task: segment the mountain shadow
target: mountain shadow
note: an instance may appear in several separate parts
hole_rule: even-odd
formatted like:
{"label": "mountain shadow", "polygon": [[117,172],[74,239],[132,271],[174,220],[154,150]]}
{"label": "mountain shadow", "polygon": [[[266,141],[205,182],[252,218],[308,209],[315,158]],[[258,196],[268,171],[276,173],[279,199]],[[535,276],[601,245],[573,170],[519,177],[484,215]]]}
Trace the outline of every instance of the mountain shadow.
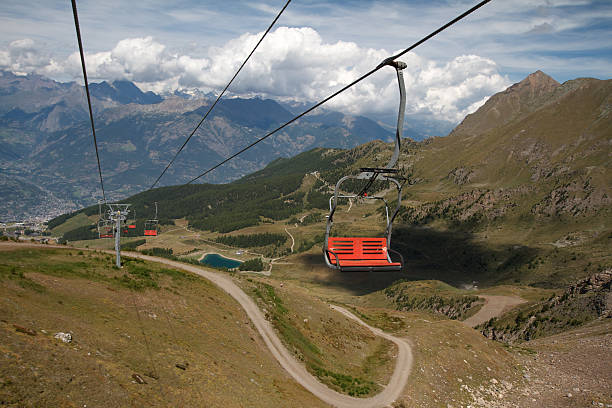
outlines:
{"label": "mountain shadow", "polygon": [[304,278],[319,285],[345,289],[358,296],[384,289],[399,279],[412,280],[439,280],[456,287],[485,287],[503,283],[518,283],[524,281],[529,271],[528,266],[540,254],[538,249],[521,245],[489,246],[478,241],[472,233],[449,230],[442,231],[427,227],[409,226],[402,226],[395,229],[392,240],[392,247],[404,255],[405,267],[402,272],[340,272],[329,269],[325,266],[322,254],[308,253],[297,256],[300,262],[306,265],[307,272]]}

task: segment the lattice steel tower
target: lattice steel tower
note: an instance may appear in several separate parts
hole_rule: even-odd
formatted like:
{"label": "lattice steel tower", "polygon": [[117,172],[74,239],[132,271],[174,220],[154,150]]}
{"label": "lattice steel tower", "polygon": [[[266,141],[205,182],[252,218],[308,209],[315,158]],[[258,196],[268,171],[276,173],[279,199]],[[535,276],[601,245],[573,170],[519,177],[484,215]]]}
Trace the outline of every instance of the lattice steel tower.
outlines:
{"label": "lattice steel tower", "polygon": [[121,268],[120,241],[121,228],[121,224],[125,222],[129,213],[129,208],[130,204],[115,204],[107,203],[109,210],[109,215],[110,219],[114,222],[115,238],[116,262],[116,267]]}

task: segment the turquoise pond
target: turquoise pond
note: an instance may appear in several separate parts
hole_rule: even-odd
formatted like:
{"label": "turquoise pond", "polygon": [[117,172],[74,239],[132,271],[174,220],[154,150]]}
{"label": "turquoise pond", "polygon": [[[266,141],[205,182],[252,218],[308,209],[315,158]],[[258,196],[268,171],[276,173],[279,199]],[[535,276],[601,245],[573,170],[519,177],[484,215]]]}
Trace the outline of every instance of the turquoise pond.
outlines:
{"label": "turquoise pond", "polygon": [[207,254],[200,262],[207,265],[214,267],[224,267],[229,269],[236,268],[241,265],[242,262],[231,259],[226,258],[218,254]]}

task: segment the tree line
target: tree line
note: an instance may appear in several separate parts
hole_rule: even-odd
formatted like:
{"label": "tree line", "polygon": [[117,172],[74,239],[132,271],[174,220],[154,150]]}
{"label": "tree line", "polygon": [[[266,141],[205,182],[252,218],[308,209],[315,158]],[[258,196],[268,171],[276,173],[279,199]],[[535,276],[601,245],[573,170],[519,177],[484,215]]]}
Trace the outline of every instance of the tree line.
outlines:
{"label": "tree line", "polygon": [[239,235],[226,235],[218,237],[215,241],[226,245],[237,247],[259,247],[271,245],[279,246],[283,244],[287,241],[287,236],[283,234],[269,233],[257,233],[259,234]]}

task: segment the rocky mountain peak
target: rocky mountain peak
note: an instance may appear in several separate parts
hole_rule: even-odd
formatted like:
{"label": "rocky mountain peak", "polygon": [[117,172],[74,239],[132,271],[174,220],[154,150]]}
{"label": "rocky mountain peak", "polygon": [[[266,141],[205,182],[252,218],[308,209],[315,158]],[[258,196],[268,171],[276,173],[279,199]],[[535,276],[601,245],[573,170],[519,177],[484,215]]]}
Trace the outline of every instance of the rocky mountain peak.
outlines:
{"label": "rocky mountain peak", "polygon": [[[531,99],[549,93],[559,87],[560,83],[540,70],[539,70],[529,75],[520,82],[513,85],[503,92],[504,94],[519,93],[522,99]],[[527,103],[527,100],[523,101]]]}
{"label": "rocky mountain peak", "polygon": [[456,135],[473,136],[481,134],[515,119],[523,114],[531,112],[539,106],[543,100],[557,88],[561,86],[557,81],[543,72],[538,70],[519,82],[514,84],[505,90],[494,95],[474,113],[467,116],[463,121],[450,135]]}
{"label": "rocky mountain peak", "polygon": [[124,80],[116,80],[111,83],[104,81],[100,83],[91,83],[90,88],[92,95],[97,98],[115,101],[122,104],[134,103],[143,105],[160,103],[164,99],[151,91],[144,93],[134,83]]}

